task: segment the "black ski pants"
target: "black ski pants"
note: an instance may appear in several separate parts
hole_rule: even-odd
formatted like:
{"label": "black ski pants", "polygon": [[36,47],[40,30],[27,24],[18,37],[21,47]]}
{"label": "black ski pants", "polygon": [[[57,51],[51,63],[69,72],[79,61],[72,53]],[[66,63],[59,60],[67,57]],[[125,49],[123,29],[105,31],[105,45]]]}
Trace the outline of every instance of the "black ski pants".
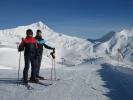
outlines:
{"label": "black ski pants", "polygon": [[24,82],[28,82],[28,73],[30,65],[31,62],[31,75],[30,79],[33,79],[34,80],[36,76],[36,69],[35,62],[36,60],[34,56],[33,57],[31,56],[32,57],[28,56],[24,56],[25,64],[25,66],[23,72],[23,78]]}
{"label": "black ski pants", "polygon": [[36,76],[39,76],[41,63],[42,57],[43,56],[37,56],[36,63]]}

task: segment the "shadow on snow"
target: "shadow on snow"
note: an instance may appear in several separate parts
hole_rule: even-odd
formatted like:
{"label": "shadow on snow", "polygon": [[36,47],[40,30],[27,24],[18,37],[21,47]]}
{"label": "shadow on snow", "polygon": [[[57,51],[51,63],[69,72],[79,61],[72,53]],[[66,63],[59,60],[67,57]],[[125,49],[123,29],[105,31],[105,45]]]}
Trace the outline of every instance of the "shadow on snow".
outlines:
{"label": "shadow on snow", "polygon": [[[103,94],[105,95],[111,99],[112,100],[133,100],[133,72],[132,75],[129,71],[129,73],[126,73],[130,70],[126,71],[128,69],[124,68],[123,67],[124,70],[123,71],[119,70],[123,68],[121,67],[119,66],[117,67],[110,64],[104,63],[105,64],[101,64],[102,68],[103,69],[98,70],[98,72],[102,79],[105,83],[106,84],[102,85],[110,90],[107,94]],[[130,71],[132,71],[131,68]]]}
{"label": "shadow on snow", "polygon": [[20,81],[16,78],[0,78],[0,85],[3,84],[18,84]]}

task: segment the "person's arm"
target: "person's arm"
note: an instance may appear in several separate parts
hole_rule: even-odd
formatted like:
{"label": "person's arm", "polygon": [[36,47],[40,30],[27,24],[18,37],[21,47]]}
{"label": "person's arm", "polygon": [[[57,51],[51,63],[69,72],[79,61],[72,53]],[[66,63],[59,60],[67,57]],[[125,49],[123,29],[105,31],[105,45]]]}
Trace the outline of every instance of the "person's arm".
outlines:
{"label": "person's arm", "polygon": [[18,47],[18,51],[20,52],[24,50],[24,44],[22,42]]}
{"label": "person's arm", "polygon": [[46,49],[54,50],[52,49],[55,49],[49,46],[44,43],[45,44],[43,44]]}
{"label": "person's arm", "polygon": [[24,50],[24,38],[22,38],[22,40],[18,47],[18,51],[20,52]]}

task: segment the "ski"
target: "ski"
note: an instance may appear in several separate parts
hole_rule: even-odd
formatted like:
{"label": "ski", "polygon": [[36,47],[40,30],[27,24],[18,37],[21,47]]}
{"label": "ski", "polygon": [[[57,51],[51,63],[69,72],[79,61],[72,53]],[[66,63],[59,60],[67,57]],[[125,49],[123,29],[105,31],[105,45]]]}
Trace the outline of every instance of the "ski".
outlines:
{"label": "ski", "polygon": [[47,78],[46,78],[36,78],[39,80],[43,80],[41,81],[48,80]]}
{"label": "ski", "polygon": [[[53,84],[51,83],[50,83],[46,82],[48,83],[40,81],[38,82],[34,82],[35,85],[36,84],[42,85],[45,86],[49,86]],[[32,82],[28,81],[31,83],[33,83],[33,82]]]}
{"label": "ski", "polygon": [[49,86],[53,84],[52,83],[48,83],[40,81],[35,84],[37,84],[45,86]]}

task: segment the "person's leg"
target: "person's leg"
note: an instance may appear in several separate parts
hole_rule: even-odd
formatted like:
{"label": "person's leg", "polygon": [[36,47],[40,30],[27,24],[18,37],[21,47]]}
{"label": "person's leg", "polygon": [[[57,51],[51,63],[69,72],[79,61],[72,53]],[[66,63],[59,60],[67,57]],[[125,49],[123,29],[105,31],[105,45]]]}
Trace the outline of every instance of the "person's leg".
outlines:
{"label": "person's leg", "polygon": [[31,63],[31,78],[29,78],[34,80],[36,77],[36,61],[35,57],[31,57],[30,59]]}
{"label": "person's leg", "polygon": [[37,57],[36,60],[36,78],[39,74],[39,57]]}
{"label": "person's leg", "polygon": [[39,76],[41,63],[42,57],[43,56],[39,56],[37,59],[37,71],[36,76]]}
{"label": "person's leg", "polygon": [[29,68],[30,58],[27,56],[24,57],[25,62],[25,66],[23,72],[23,79],[24,83],[28,83],[28,72]]}

